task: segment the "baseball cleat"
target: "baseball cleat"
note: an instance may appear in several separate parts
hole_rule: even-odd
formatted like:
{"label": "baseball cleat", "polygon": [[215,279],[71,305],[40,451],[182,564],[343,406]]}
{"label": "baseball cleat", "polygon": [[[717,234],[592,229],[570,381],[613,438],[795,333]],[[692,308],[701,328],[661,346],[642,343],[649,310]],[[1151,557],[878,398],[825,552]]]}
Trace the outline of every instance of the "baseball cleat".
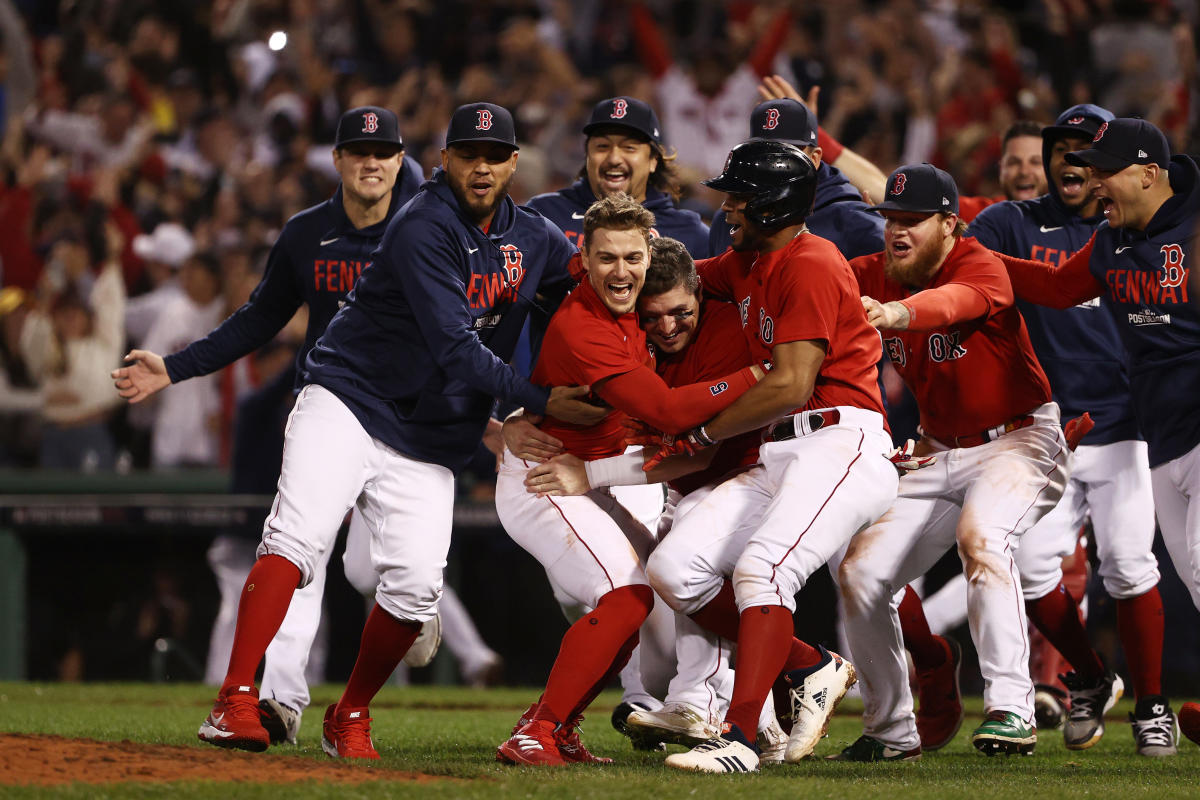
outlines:
{"label": "baseball cleat", "polygon": [[813,667],[790,671],[782,677],[790,687],[789,695],[792,712],[792,723],[785,759],[789,763],[797,763],[812,753],[820,739],[827,731],[829,719],[851,685],[856,682],[856,673],[853,665],[835,653],[819,647],[823,660]]}
{"label": "baseball cleat", "polygon": [[1036,729],[1028,725],[1015,713],[1000,711],[991,711],[983,723],[972,733],[972,744],[982,753],[992,756],[1002,753],[1009,755],[1015,754],[1032,755],[1037,741]]}
{"label": "baseball cleat", "polygon": [[682,703],[670,703],[657,711],[641,710],[630,713],[625,724],[643,740],[679,744],[691,747],[718,737],[720,732],[718,727],[709,723],[690,706]]}
{"label": "baseball cleat", "polygon": [[371,719],[368,715],[369,711],[367,707],[340,709],[339,704],[335,703],[327,708],[323,724],[322,749],[328,755],[335,758],[379,760],[380,757],[374,746],[370,732]]}
{"label": "baseball cleat", "polygon": [[559,726],[555,732],[555,736],[559,751],[565,762],[574,763],[607,764],[614,763],[612,758],[595,756],[586,748],[581,739],[581,726],[583,719],[583,715],[578,715]]}
{"label": "baseball cleat", "polygon": [[423,623],[419,634],[403,657],[403,663],[412,668],[421,668],[429,665],[437,654],[442,640],[442,629],[440,612],[436,612],[434,617]]}
{"label": "baseball cleat", "polygon": [[269,734],[271,744],[275,745],[286,743],[295,745],[301,723],[301,712],[297,711],[273,698],[263,698],[259,703],[260,721]]}
{"label": "baseball cleat", "polygon": [[1059,677],[1069,690],[1070,703],[1069,716],[1064,725],[1064,741],[1067,749],[1080,750],[1092,747],[1105,733],[1103,716],[1123,694],[1124,686],[1120,677],[1109,671],[1092,680],[1088,680],[1073,672]]}
{"label": "baseball cleat", "polygon": [[726,725],[729,729],[719,737],[703,742],[685,753],[669,755],[665,760],[666,766],[682,770],[717,774],[728,773],[741,773],[757,771],[760,763],[759,755],[736,726]]}
{"label": "baseball cleat", "polygon": [[1193,702],[1188,702],[1183,704],[1178,716],[1178,723],[1182,732],[1188,739],[1197,744],[1200,744],[1200,704]]}
{"label": "baseball cleat", "polygon": [[261,723],[258,702],[258,692],[253,685],[233,687],[219,694],[210,713],[198,730],[198,739],[222,747],[261,752],[269,748],[270,736]]}
{"label": "baseball cleat", "polygon": [[1067,711],[1068,694],[1055,686],[1044,684],[1035,684],[1035,692],[1034,703],[1036,727],[1040,730],[1059,730],[1064,727]]}
{"label": "baseball cleat", "polygon": [[788,734],[784,732],[777,719],[772,717],[769,726],[760,730],[756,738],[756,745],[760,753],[760,764],[783,764],[789,738]]}
{"label": "baseball cleat", "polygon": [[923,750],[934,751],[939,749],[951,742],[959,730],[965,717],[959,681],[962,653],[960,645],[950,637],[938,637],[946,644],[947,656],[943,664],[928,670],[916,670],[917,691],[919,705],[916,715],[916,725]]}
{"label": "baseball cleat", "polygon": [[556,724],[547,720],[533,720],[520,727],[510,738],[498,747],[496,758],[500,762],[515,765],[542,766],[562,766],[568,763],[559,749],[556,733]]}
{"label": "baseball cleat", "polygon": [[827,756],[827,760],[858,762],[897,761],[916,761],[922,759],[922,750],[921,746],[906,750],[893,748],[871,737],[864,735],[853,743],[845,748],[839,753]]}
{"label": "baseball cleat", "polygon": [[1160,695],[1142,697],[1137,701],[1134,712],[1129,715],[1138,754],[1150,757],[1167,757],[1176,755],[1180,728],[1166,698]]}
{"label": "baseball cleat", "polygon": [[611,717],[611,723],[613,728],[624,736],[629,738],[634,749],[641,751],[665,751],[665,742],[648,731],[631,727],[628,723],[629,716],[636,711],[646,711],[651,710],[646,706],[638,702],[631,703],[623,701],[615,708]]}

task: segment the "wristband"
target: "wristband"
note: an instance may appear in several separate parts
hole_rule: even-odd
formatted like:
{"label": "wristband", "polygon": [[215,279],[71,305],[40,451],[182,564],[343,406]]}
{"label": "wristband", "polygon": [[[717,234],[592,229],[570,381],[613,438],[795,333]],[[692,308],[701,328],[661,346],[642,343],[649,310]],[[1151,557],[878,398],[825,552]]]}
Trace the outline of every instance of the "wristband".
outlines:
{"label": "wristband", "polygon": [[716,444],[716,440],[712,439],[707,433],[703,425],[701,425],[694,429],[691,433],[692,436],[701,446],[708,447]]}
{"label": "wristband", "polygon": [[641,449],[633,452],[617,456],[585,462],[585,470],[589,484],[594,489],[612,486],[629,485],[640,485],[648,483],[647,475],[643,468],[643,455]]}

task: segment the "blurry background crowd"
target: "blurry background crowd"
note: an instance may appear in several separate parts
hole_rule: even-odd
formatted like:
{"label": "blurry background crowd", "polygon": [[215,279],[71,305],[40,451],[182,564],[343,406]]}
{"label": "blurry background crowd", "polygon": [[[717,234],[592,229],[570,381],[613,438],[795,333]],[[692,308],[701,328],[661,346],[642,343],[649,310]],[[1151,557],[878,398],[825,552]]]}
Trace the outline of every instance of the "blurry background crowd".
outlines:
{"label": "blurry background crowd", "polygon": [[448,115],[457,104],[486,98],[513,110],[523,151],[513,193],[518,201],[569,184],[582,164],[582,124],[597,99],[626,93],[655,103],[685,183],[684,203],[709,216],[717,203],[696,182],[719,171],[729,147],[744,138],[759,74],[790,76],[803,93],[820,85],[819,112],[824,128],[887,172],[900,163],[930,160],[952,171],[967,194],[995,194],[1000,135],[1014,119],[1050,120],[1068,104],[1094,100],[1120,115],[1145,116],[1167,132],[1176,151],[1196,152],[1196,0],[809,0],[805,2],[576,0],[212,0],[0,0],[0,466],[100,469],[227,465],[236,398],[288,360],[259,353],[214,376],[177,385],[144,407],[123,408],[107,376],[131,345],[167,353],[204,334],[247,298],[284,220],[330,195],[335,184],[329,145],[341,110],[371,103],[397,110],[408,152],[429,171],[437,164]]}

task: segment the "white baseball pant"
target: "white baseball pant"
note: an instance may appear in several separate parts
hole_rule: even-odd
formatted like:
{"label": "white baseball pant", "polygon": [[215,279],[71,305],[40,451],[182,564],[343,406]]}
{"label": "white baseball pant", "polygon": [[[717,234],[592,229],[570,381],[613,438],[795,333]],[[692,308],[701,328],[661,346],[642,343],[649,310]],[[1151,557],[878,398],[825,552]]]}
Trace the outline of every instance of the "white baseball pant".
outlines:
{"label": "white baseball pant", "polygon": [[1187,453],[1152,469],[1151,476],[1155,509],[1164,542],[1176,571],[1187,588],[1196,607],[1200,610],[1200,444]]}
{"label": "white baseball pant", "polygon": [[1012,554],[1014,541],[1050,510],[1062,496],[1068,476],[1065,440],[1061,431],[1057,404],[1047,403],[1033,412],[1034,424],[977,447],[952,449],[930,439],[939,461],[902,478],[898,498],[886,514],[852,541],[839,571],[847,635],[861,679],[865,733],[893,748],[910,749],[919,745],[895,596],[905,584],[925,573],[956,541],[967,577],[968,619],[985,683],[984,708],[1012,712],[1027,722],[1033,721],[1033,687],[1029,677],[1027,626],[1018,570]]}

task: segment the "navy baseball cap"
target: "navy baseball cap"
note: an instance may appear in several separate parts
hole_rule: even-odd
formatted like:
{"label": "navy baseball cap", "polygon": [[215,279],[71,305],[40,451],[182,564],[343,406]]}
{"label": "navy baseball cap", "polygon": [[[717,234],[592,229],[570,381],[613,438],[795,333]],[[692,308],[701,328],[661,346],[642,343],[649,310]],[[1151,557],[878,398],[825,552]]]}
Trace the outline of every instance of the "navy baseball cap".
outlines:
{"label": "navy baseball cap", "polygon": [[923,213],[959,213],[958,190],[952,177],[944,171],[928,163],[902,166],[891,174],[886,182],[884,202],[871,206],[871,210],[882,211],[888,210]]}
{"label": "navy baseball cap", "polygon": [[1093,104],[1078,104],[1067,109],[1060,114],[1053,125],[1046,126],[1042,130],[1043,141],[1071,136],[1089,139],[1095,136],[1096,132],[1103,123],[1114,119],[1114,115],[1106,109]]}
{"label": "navy baseball cap", "polygon": [[489,142],[507,145],[514,150],[518,149],[513,118],[508,110],[498,105],[482,102],[477,102],[458,107],[451,117],[446,136],[446,146],[464,142]]}
{"label": "navy baseball cap", "polygon": [[363,106],[346,111],[339,119],[334,147],[339,148],[354,142],[370,142],[391,144],[403,149],[403,142],[399,132],[398,120],[395,114],[389,110],[374,106]]}
{"label": "navy baseball cap", "polygon": [[750,120],[750,138],[780,140],[802,147],[818,145],[818,124],[816,116],[805,104],[791,98],[782,98],[763,102],[756,106],[752,112]]}
{"label": "navy baseball cap", "polygon": [[589,136],[602,127],[617,126],[631,129],[658,145],[664,145],[658,118],[652,107],[643,101],[627,96],[604,99],[594,106],[589,121],[583,128],[583,133]]}
{"label": "navy baseball cap", "polygon": [[1126,118],[1117,118],[1100,125],[1094,137],[1090,148],[1066,153],[1065,160],[1074,166],[1089,166],[1105,171],[1117,171],[1134,164],[1154,164],[1167,169],[1170,161],[1170,148],[1166,137],[1156,126],[1142,119]]}

